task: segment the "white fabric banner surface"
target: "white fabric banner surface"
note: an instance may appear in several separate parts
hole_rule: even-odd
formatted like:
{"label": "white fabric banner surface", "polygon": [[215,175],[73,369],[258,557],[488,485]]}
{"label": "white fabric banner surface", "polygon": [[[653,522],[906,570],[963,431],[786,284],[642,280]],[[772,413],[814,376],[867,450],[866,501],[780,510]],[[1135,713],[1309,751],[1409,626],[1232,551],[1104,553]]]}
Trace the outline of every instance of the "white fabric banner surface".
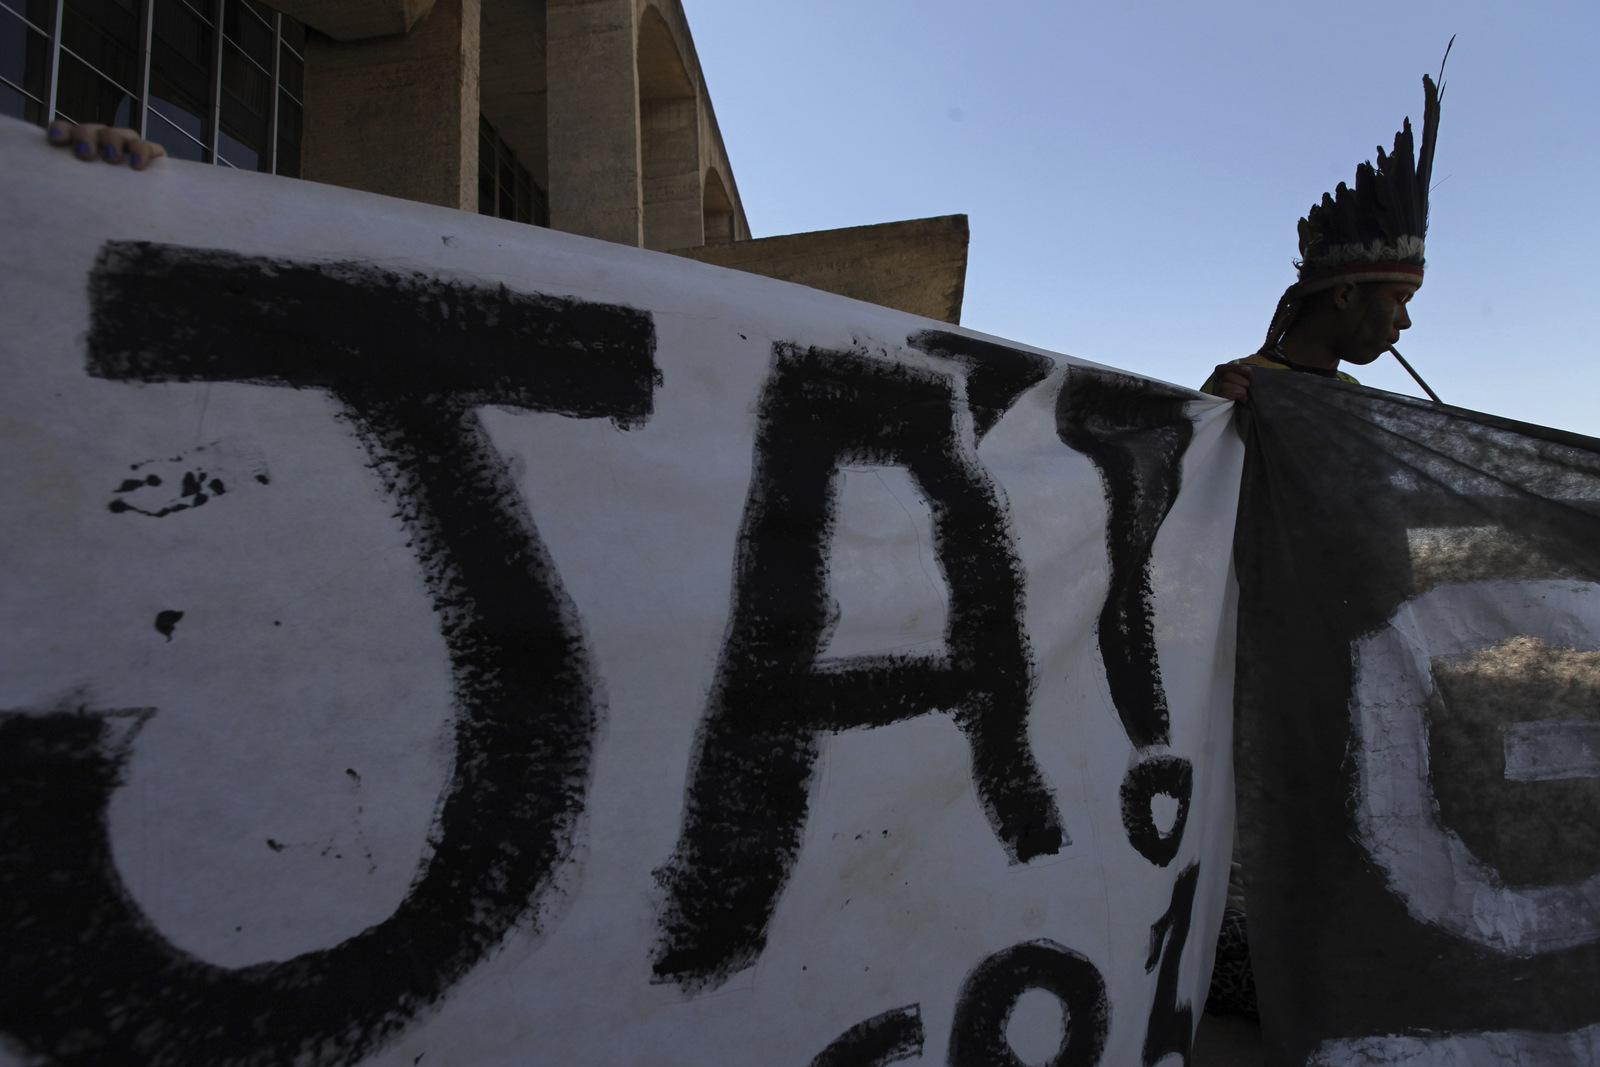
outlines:
{"label": "white fabric banner surface", "polygon": [[0,120],[0,330],[1,553],[0,820],[0,1063],[765,1064],[1179,1062],[1204,1002],[1233,834],[1230,719],[1234,623],[1230,549],[1243,449],[1221,401],[857,301],[657,253],[348,190],[166,160],[145,174],[73,161],[31,126]]}

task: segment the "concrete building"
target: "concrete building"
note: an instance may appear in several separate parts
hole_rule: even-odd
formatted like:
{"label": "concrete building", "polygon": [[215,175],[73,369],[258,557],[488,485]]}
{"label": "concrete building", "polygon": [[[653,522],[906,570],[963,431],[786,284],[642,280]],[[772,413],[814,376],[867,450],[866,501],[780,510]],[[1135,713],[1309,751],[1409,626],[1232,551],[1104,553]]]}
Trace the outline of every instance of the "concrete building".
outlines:
{"label": "concrete building", "polygon": [[0,0],[0,71],[0,110],[44,125],[56,117],[134,126],[183,158],[268,171],[512,219],[759,273],[958,323],[968,249],[966,218],[957,216],[753,239],[680,0],[276,0],[271,7],[253,0]]}

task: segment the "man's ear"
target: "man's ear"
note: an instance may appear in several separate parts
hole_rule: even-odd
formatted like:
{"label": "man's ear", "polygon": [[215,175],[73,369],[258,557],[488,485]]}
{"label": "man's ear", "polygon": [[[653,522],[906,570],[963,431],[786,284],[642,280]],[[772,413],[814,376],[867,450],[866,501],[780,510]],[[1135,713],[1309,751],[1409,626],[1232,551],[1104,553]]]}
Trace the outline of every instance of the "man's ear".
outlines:
{"label": "man's ear", "polygon": [[1347,311],[1357,302],[1359,286],[1353,282],[1342,282],[1330,291],[1331,300],[1334,306],[1341,312]]}

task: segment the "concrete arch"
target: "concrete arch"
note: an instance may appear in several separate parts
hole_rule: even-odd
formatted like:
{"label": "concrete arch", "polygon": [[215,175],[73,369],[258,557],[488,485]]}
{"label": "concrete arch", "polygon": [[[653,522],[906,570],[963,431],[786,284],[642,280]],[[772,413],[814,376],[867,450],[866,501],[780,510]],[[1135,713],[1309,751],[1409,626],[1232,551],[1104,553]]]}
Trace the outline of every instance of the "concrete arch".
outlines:
{"label": "concrete arch", "polygon": [[697,96],[698,86],[683,57],[683,51],[666,17],[656,3],[643,5],[638,22],[636,54],[641,99],[691,98]]}
{"label": "concrete arch", "polygon": [[658,7],[650,4],[641,13],[637,30],[636,59],[639,108],[640,167],[643,246],[653,249],[666,250],[699,246],[704,243],[699,124],[699,93],[672,32]]}

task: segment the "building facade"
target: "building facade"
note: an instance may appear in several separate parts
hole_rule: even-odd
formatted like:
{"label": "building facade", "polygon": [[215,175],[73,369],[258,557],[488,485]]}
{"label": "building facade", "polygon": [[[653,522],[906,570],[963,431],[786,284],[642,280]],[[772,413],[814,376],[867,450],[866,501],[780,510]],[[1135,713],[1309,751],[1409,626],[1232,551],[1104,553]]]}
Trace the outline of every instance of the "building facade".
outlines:
{"label": "building facade", "polygon": [[0,0],[0,112],[44,125],[56,118],[135,127],[179,158],[291,176],[502,217],[776,277],[958,323],[968,249],[966,218],[960,215],[753,240],[680,0],[277,0],[271,7],[254,0]]}

